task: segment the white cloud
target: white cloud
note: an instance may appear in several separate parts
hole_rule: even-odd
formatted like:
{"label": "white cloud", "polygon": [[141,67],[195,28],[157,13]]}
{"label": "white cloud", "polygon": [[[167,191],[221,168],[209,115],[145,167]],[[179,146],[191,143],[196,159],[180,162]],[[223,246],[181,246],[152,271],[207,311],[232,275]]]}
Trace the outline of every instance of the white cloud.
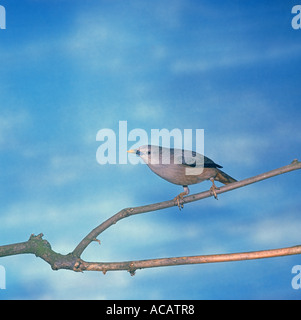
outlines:
{"label": "white cloud", "polygon": [[170,68],[172,72],[177,73],[184,73],[205,72],[217,69],[224,68],[230,68],[267,62],[266,63],[284,58],[288,59],[292,57],[297,57],[301,52],[301,45],[295,45],[290,47],[284,46],[286,47],[273,47],[269,48],[265,51],[258,52],[251,48],[242,52],[239,50],[227,54],[223,51],[218,51],[214,54],[210,54],[206,55],[203,59],[192,59],[188,60],[182,59],[176,59],[170,64]]}
{"label": "white cloud", "polygon": [[228,233],[235,237],[243,236],[245,241],[247,240],[251,246],[260,249],[269,248],[286,247],[284,246],[298,245],[300,241],[300,237],[301,223],[297,213],[292,211],[288,212],[283,211],[283,215],[276,210],[272,215],[268,212],[274,208],[267,208],[263,213],[256,213],[256,218],[252,219],[252,221],[248,223],[247,222],[233,225],[232,223],[225,227]]}
{"label": "white cloud", "polygon": [[24,111],[19,111],[17,112],[8,112],[0,114],[0,150],[7,149],[14,149],[20,145],[19,141],[19,137],[20,131],[24,130],[28,127],[31,122],[29,115]]}
{"label": "white cloud", "polygon": [[158,119],[158,116],[163,119],[165,116],[165,112],[163,107],[157,104],[144,102],[140,102],[142,103],[138,103],[133,111],[133,115],[137,122],[138,121],[146,121],[144,120],[150,121],[154,121]]}
{"label": "white cloud", "polygon": [[[223,163],[230,163],[236,166],[238,165],[246,167],[256,166],[262,154],[270,144],[270,139],[267,137],[263,137],[256,134],[225,134],[218,138],[218,148],[216,148],[209,154],[213,154],[213,158],[218,162],[216,159],[222,159]],[[205,150],[207,150],[206,145],[205,146]]]}
{"label": "white cloud", "polygon": [[275,218],[265,219],[261,221],[254,226],[254,230],[250,231],[252,235],[254,242],[260,244],[265,245],[284,246],[288,243],[297,245],[300,241],[300,237],[301,223],[298,219],[289,215],[284,216],[286,217],[280,218],[279,217]]}

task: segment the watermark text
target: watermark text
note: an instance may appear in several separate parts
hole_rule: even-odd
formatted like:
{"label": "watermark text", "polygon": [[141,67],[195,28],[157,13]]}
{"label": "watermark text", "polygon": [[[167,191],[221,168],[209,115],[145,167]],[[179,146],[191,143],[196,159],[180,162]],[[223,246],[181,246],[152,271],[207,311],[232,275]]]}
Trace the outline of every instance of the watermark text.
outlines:
{"label": "watermark text", "polygon": [[0,290],[2,289],[6,289],[6,272],[4,266],[0,265]]}
{"label": "watermark text", "polygon": [[292,9],[291,13],[295,15],[292,20],[291,22],[292,28],[296,30],[301,29],[301,5],[295,5]]}
{"label": "watermark text", "polygon": [[6,11],[4,6],[0,5],[0,29],[6,29]]}
{"label": "watermark text", "polygon": [[292,288],[296,290],[301,289],[301,265],[294,265],[292,269],[292,274],[296,274],[292,279],[291,283],[292,287]]}
{"label": "watermark text", "polygon": [[[181,130],[177,128],[170,130],[165,128],[161,129],[150,129],[150,138],[148,132],[140,128],[136,128],[129,131],[127,121],[119,121],[118,132],[108,128],[102,129],[97,132],[96,140],[102,144],[98,147],[96,154],[96,159],[98,163],[102,165],[107,164],[136,164],[146,164],[144,157],[144,161],[139,157],[128,156],[127,150],[135,150],[142,146],[152,146],[151,160],[150,164],[157,164],[162,160],[162,164],[171,164],[165,162],[171,159],[166,153],[170,152],[170,148],[173,148],[175,155],[173,159],[180,162],[185,161],[186,164],[190,165],[195,163],[197,167],[202,167],[204,159],[199,156],[204,154],[204,129],[185,129]],[[161,160],[159,160],[159,153],[157,148],[161,147],[160,152]],[[186,150],[182,155],[182,150]],[[193,149],[196,153],[192,153]]]}

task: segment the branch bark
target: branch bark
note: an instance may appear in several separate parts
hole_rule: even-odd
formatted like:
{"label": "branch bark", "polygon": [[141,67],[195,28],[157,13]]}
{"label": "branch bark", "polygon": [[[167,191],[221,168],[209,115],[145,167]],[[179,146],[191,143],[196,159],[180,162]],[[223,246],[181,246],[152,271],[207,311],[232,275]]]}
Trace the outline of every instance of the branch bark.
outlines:
{"label": "branch bark", "polygon": [[[43,233],[36,236],[31,235],[28,241],[9,245],[0,246],[0,257],[21,254],[33,254],[47,262],[53,270],[66,269],[76,271],[101,271],[104,273],[115,270],[127,270],[133,275],[137,269],[188,264],[197,264],[221,262],[258,259],[283,256],[301,254],[301,245],[284,248],[259,251],[212,255],[203,255],[184,257],[178,257],[120,262],[87,262],[81,259],[81,255],[90,243],[97,240],[98,236],[112,225],[125,218],[134,215],[163,209],[178,205],[172,200],[131,208],[126,208],[120,211],[94,229],[86,236],[82,240],[72,252],[66,255],[63,255],[52,250],[51,246],[48,241],[43,239]],[[215,191],[218,195],[239,188],[285,173],[296,170],[301,169],[301,162],[294,160],[291,164],[259,175],[224,186]],[[184,203],[196,201],[212,196],[211,191],[205,191],[184,198]]]}
{"label": "branch bark", "polygon": [[300,246],[288,247],[284,248],[249,252],[236,253],[228,254],[206,255],[179,257],[166,258],[135,261],[108,263],[90,262],[80,261],[79,260],[75,267],[82,271],[102,271],[104,274],[108,271],[125,270],[129,271],[133,276],[137,269],[151,268],[156,267],[170,266],[192,264],[202,264],[209,263],[226,262],[246,260],[251,260],[284,256],[301,254],[301,244]]}

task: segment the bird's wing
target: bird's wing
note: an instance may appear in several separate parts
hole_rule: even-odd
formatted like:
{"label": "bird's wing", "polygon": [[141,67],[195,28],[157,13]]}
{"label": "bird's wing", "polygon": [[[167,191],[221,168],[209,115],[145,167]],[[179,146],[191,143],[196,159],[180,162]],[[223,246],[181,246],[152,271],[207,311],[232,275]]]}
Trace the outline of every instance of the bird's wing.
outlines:
{"label": "bird's wing", "polygon": [[221,168],[223,167],[217,164],[209,158],[193,151],[188,151],[186,154],[184,150],[182,150],[182,154],[180,155],[175,155],[176,161],[178,163],[188,167],[195,167],[214,168]]}

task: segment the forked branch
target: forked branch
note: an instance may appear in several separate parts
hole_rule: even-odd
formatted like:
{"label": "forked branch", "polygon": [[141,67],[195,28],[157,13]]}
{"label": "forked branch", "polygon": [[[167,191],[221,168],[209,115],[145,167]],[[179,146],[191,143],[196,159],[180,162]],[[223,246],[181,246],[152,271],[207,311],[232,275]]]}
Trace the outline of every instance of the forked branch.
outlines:
{"label": "forked branch", "polygon": [[[162,202],[138,207],[123,209],[101,224],[94,229],[86,236],[82,240],[72,252],[66,255],[59,254],[53,251],[48,241],[43,239],[41,234],[37,236],[31,235],[29,240],[25,242],[0,246],[0,257],[21,254],[34,254],[47,262],[54,270],[63,269],[67,269],[75,271],[100,271],[104,272],[116,270],[127,270],[133,275],[137,269],[177,265],[192,264],[197,264],[232,261],[258,259],[291,255],[301,254],[301,245],[278,249],[228,254],[208,255],[203,255],[184,257],[178,257],[135,261],[115,262],[87,262],[81,259],[81,255],[90,243],[94,241],[98,241],[97,238],[101,233],[120,220],[133,215],[164,209],[178,205],[172,200]],[[301,162],[294,160],[291,164],[253,177],[229,184],[218,189],[215,193],[220,194],[239,188],[285,173],[296,170],[301,169]],[[184,198],[184,203],[196,201],[212,196],[211,191],[205,191]]]}

